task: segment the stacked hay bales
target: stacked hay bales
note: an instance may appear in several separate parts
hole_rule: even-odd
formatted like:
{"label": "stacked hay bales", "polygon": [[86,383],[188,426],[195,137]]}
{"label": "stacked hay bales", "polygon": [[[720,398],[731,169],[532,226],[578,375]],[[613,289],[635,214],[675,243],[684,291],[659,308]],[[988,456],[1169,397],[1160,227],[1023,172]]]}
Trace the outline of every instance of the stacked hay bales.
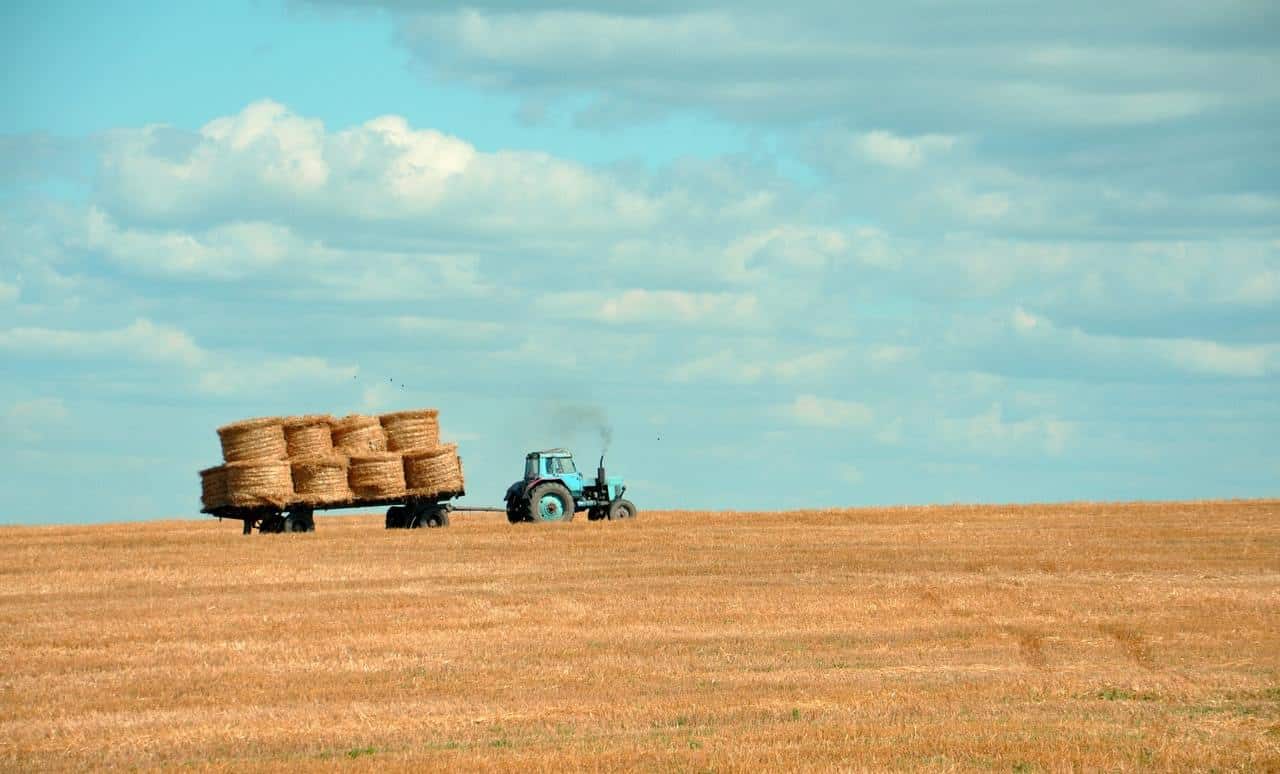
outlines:
{"label": "stacked hay bales", "polygon": [[279,416],[244,420],[218,428],[217,432],[221,442],[224,460],[228,462],[233,462],[266,459],[285,459],[288,455],[282,420]]}
{"label": "stacked hay bales", "polygon": [[350,456],[384,452],[388,451],[386,434],[377,416],[350,415],[332,422],[332,440],[334,449]]}
{"label": "stacked hay bales", "polygon": [[405,481],[410,494],[425,497],[434,497],[442,494],[462,492],[464,484],[460,459],[456,452],[456,445],[451,444],[444,446],[404,453]]}
{"label": "stacked hay bales", "polygon": [[226,466],[220,465],[200,471],[202,491],[201,499],[204,509],[211,510],[224,507],[229,505]]}
{"label": "stacked hay bales", "polygon": [[288,457],[294,460],[333,455],[334,447],[331,428],[334,419],[327,415],[308,415],[287,418],[282,424],[285,437]]}
{"label": "stacked hay bales", "polygon": [[455,444],[440,446],[437,409],[421,409],[374,416],[351,415],[338,419],[325,415],[256,418],[233,423],[218,429],[225,464],[201,471],[201,498],[204,511],[235,515],[235,509],[310,507],[338,507],[364,501],[391,501],[408,498],[431,498],[463,494],[464,479]]}
{"label": "stacked hay bales", "polygon": [[379,420],[387,439],[387,447],[388,451],[411,452],[432,449],[439,446],[439,434],[438,411],[433,409],[418,410],[397,412],[380,415]]}
{"label": "stacked hay bales", "polygon": [[353,494],[358,498],[375,499],[383,499],[400,497],[406,494],[405,478],[402,455],[393,451],[350,456],[348,483]]}
{"label": "stacked hay bales", "polygon": [[307,505],[320,506],[337,504],[353,499],[353,494],[348,483],[348,458],[338,453],[324,456],[315,456],[293,460],[291,466],[294,491],[298,501]]}
{"label": "stacked hay bales", "polygon": [[281,508],[294,498],[290,464],[287,460],[260,459],[231,462],[226,464],[227,486],[227,498],[230,505],[248,508],[269,506]]}

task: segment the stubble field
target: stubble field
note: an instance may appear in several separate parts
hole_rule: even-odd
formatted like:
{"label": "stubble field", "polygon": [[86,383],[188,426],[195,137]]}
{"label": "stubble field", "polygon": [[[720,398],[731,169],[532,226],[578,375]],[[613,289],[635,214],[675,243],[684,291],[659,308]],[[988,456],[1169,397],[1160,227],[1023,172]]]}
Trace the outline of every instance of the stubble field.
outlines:
{"label": "stubble field", "polygon": [[204,769],[353,768],[788,770],[818,769],[1047,770],[1079,769],[1280,770],[1280,501],[869,509],[762,514],[647,512],[634,522],[512,527],[493,515],[457,515],[449,530],[384,531],[379,516],[319,518],[317,533],[241,536],[237,523],[208,520],[102,526],[0,529],[0,769],[30,770],[163,766]]}

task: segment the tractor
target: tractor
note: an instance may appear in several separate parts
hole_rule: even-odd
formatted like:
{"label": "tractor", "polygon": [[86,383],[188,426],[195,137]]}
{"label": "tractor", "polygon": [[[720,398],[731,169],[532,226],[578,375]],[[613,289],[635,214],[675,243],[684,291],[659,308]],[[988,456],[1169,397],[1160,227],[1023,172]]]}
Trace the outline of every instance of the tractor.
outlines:
{"label": "tractor", "polygon": [[633,503],[622,497],[626,488],[621,477],[606,475],[602,455],[594,479],[584,477],[577,469],[571,453],[563,448],[530,452],[526,457],[524,477],[510,486],[505,495],[507,517],[510,523],[571,521],[576,512],[587,511],[589,521],[633,519],[638,512]]}

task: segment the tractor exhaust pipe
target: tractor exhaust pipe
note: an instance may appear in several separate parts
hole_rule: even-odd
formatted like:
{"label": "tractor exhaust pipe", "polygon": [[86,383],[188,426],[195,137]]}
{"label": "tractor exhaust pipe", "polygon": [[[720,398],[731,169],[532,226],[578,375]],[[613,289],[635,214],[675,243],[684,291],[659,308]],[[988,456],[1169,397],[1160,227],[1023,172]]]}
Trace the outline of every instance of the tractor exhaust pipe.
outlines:
{"label": "tractor exhaust pipe", "polygon": [[597,470],[597,483],[600,488],[606,487],[606,473],[604,465],[604,456],[602,453]]}

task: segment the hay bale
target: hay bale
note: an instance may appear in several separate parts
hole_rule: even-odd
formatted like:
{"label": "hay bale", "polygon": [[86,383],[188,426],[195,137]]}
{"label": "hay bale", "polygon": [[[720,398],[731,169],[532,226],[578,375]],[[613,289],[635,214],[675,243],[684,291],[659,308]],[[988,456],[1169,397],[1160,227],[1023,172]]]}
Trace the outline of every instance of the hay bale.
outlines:
{"label": "hay bale", "polygon": [[282,507],[294,497],[290,463],[286,460],[249,460],[226,464],[228,501],[232,505],[240,507],[252,507],[267,506]]}
{"label": "hay bale", "polygon": [[377,417],[358,415],[352,415],[333,421],[331,428],[334,450],[353,456],[387,452],[387,440],[386,435]]}
{"label": "hay bale", "polygon": [[389,450],[405,452],[430,449],[439,446],[439,434],[438,413],[437,409],[421,409],[383,414],[379,418],[386,435]]}
{"label": "hay bale", "polygon": [[345,502],[352,499],[352,493],[348,484],[348,459],[341,455],[332,454],[290,461],[294,491],[297,501],[312,505],[319,505]]}
{"label": "hay bale", "polygon": [[221,465],[200,471],[201,481],[201,497],[203,509],[210,510],[224,507],[229,504],[228,497],[227,474],[226,467]]}
{"label": "hay bale", "polygon": [[456,452],[456,445],[450,444],[431,449],[407,453],[404,456],[405,480],[409,493],[421,496],[434,496],[444,493],[463,492],[464,482],[460,459]]}
{"label": "hay bale", "polygon": [[281,418],[277,417],[266,417],[240,421],[218,428],[217,432],[221,442],[224,460],[229,463],[252,460],[278,460],[286,458],[288,453]]}
{"label": "hay bale", "polygon": [[360,455],[352,455],[349,460],[348,483],[353,495],[359,498],[378,499],[403,496],[406,490],[402,454],[385,452]]}
{"label": "hay bale", "polygon": [[287,418],[283,423],[288,456],[292,459],[304,459],[331,455],[334,450],[331,429],[332,416],[324,415],[308,415]]}

